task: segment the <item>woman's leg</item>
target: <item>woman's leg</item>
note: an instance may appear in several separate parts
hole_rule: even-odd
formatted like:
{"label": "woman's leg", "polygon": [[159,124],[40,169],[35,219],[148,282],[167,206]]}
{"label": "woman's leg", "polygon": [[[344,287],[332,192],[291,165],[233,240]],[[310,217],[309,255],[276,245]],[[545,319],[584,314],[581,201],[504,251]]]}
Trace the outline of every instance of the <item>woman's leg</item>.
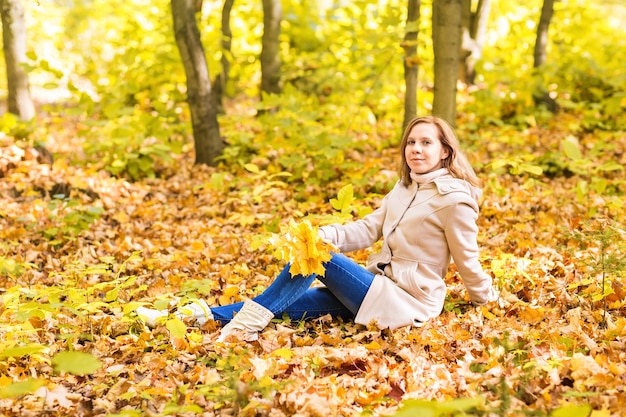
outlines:
{"label": "woman's leg", "polygon": [[[293,277],[289,272],[289,264],[285,267],[270,286],[261,294],[252,300],[270,311],[276,316],[280,317],[283,313],[287,313],[293,319],[299,319],[305,316],[309,318],[318,317],[329,313],[337,316],[350,317],[349,312],[355,315],[359,308],[374,278],[374,274],[344,255],[340,254],[333,254],[331,260],[325,264],[326,271],[324,277],[317,277],[325,284],[328,291],[316,288],[309,288],[317,276],[313,275],[306,277],[300,275]],[[241,308],[244,303],[237,303],[229,305],[211,308],[215,320],[219,320],[224,324],[230,321]]]}
{"label": "woman's leg", "polygon": [[[354,314],[343,305],[327,287],[314,287],[306,290],[304,294],[283,311],[275,314],[278,317],[285,313],[290,319],[295,320],[309,319],[319,317],[328,314],[335,318],[340,317],[344,319],[354,318]],[[212,307],[213,319],[220,322],[224,325],[228,323],[241,308],[244,302],[239,302],[234,304],[218,307]]]}
{"label": "woman's leg", "polygon": [[341,254],[334,254],[330,262],[324,265],[326,269],[324,277],[318,277],[346,308],[348,308],[355,316],[358,311],[376,275],[371,272],[351,259]]}

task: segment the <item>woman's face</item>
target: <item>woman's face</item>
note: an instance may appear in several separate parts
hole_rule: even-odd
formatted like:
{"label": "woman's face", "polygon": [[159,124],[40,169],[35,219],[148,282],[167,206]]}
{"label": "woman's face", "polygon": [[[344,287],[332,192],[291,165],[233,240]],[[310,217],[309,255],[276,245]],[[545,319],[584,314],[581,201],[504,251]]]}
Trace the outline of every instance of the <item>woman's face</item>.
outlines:
{"label": "woman's face", "polygon": [[411,130],[407,139],[407,143],[404,151],[407,163],[412,172],[419,174],[424,174],[438,169],[443,167],[443,160],[448,157],[448,150],[445,149],[438,137],[439,133],[437,128],[434,124],[426,123],[417,123]]}

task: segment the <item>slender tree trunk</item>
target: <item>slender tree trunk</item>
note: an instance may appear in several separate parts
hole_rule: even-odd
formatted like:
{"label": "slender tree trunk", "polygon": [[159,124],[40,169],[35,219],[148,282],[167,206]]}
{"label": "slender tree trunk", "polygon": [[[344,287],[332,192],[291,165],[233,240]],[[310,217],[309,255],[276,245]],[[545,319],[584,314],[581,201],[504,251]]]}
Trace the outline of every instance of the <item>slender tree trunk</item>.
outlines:
{"label": "slender tree trunk", "polygon": [[222,39],[221,44],[222,48],[221,61],[222,71],[216,78],[214,84],[214,93],[216,102],[218,106],[218,112],[223,114],[223,99],[225,95],[228,95],[228,88],[232,51],[232,32],[230,22],[230,18],[234,1],[235,0],[225,0],[224,5],[222,9],[221,22]]}
{"label": "slender tree trunk", "polygon": [[262,41],[262,51],[260,56],[262,77],[261,82],[261,92],[277,94],[281,92],[280,79],[281,75],[280,70],[281,63],[280,56],[280,46],[279,39],[282,16],[282,8],[280,0],[263,0],[264,22],[264,27]]}
{"label": "slender tree trunk", "polygon": [[475,63],[481,58],[483,49],[488,19],[491,7],[491,0],[479,0],[475,12],[472,11],[472,0],[462,0],[462,38],[461,61],[459,76],[460,81],[466,84],[473,85],[475,81]]}
{"label": "slender tree trunk", "polygon": [[534,51],[534,68],[537,68],[546,63],[546,53],[548,38],[548,32],[554,9],[554,0],[544,0],[541,12],[539,23],[537,29],[537,33]]}
{"label": "slender tree trunk", "polygon": [[29,83],[28,76],[22,65],[26,60],[26,28],[24,18],[24,10],[20,0],[1,0],[0,5],[0,12],[2,21],[3,43],[3,47],[6,65],[8,94],[8,111],[16,115],[23,120],[31,120],[35,115],[35,107],[29,89]]}
{"label": "slender tree trunk", "polygon": [[406,32],[404,37],[403,46],[405,51],[404,66],[405,90],[403,128],[407,126],[411,120],[417,115],[417,99],[419,62],[417,54],[417,41],[419,30],[420,8],[421,0],[409,0],[407,13]]}
{"label": "slender tree trunk", "polygon": [[552,112],[558,111],[558,105],[554,99],[550,97],[546,87],[541,80],[540,74],[540,68],[546,63],[547,57],[547,53],[548,33],[550,24],[554,11],[554,4],[555,0],[544,0],[539,21],[534,49],[534,64],[533,64],[538,81],[538,83],[533,94],[533,98],[536,105],[544,105]]}
{"label": "slender tree trunk", "polygon": [[454,125],[456,117],[456,94],[461,45],[461,21],[462,7],[461,0],[433,0],[433,13],[432,20],[434,59],[434,86],[433,115],[440,117]]}
{"label": "slender tree trunk", "polygon": [[211,90],[211,83],[209,75],[209,70],[196,21],[195,14],[194,0],[171,0],[175,37],[185,70],[187,82],[187,92],[192,124],[195,149],[195,164],[215,165],[215,158],[221,155],[223,148],[217,117],[217,106]]}
{"label": "slender tree trunk", "polygon": [[222,74],[224,74],[224,84],[228,83],[231,62],[232,46],[232,32],[230,22],[230,18],[234,1],[235,0],[225,0],[222,12],[221,22],[222,24],[222,50],[223,50],[221,59],[222,69]]}

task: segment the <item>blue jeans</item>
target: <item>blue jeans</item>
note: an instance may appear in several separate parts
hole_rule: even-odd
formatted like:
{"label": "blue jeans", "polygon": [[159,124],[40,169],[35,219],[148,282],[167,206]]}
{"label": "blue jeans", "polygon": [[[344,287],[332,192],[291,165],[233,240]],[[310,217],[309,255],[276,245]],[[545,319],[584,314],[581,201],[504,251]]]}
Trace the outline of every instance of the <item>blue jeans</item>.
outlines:
{"label": "blue jeans", "polygon": [[[289,270],[290,265],[286,266],[267,289],[253,300],[269,310],[277,317],[287,314],[289,318],[295,320],[316,318],[328,314],[346,319],[354,317],[373,281],[375,275],[349,258],[341,254],[333,254],[331,260],[325,264],[326,271],[324,278],[313,275],[305,277],[301,275],[291,277]],[[244,304],[240,302],[233,304],[211,308],[215,320],[221,321],[223,325],[228,323]],[[324,287],[309,288],[316,278],[326,285]]]}

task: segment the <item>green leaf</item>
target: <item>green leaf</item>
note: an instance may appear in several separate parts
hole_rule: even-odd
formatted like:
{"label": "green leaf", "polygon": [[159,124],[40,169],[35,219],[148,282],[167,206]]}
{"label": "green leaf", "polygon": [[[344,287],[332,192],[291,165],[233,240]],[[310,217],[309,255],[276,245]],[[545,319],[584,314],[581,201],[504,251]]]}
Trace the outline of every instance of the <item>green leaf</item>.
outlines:
{"label": "green leaf", "polygon": [[111,302],[117,300],[119,292],[119,288],[116,287],[112,289],[105,294],[105,301],[107,302]]}
{"label": "green leaf", "polygon": [[520,172],[524,172],[539,176],[543,174],[543,169],[539,166],[523,163],[521,163],[518,168]]}
{"label": "green leaf", "polygon": [[484,404],[484,397],[477,397],[475,398],[462,398],[454,399],[442,402],[430,401],[418,399],[411,399],[403,401],[400,410],[392,417],[411,417],[415,416],[426,417],[435,417],[451,415],[456,412],[463,412],[480,406]]}
{"label": "green leaf", "polygon": [[338,194],[336,199],[331,199],[330,203],[333,208],[342,212],[340,213],[345,214],[350,211],[353,200],[353,188],[352,184],[347,184],[339,190]]}
{"label": "green leaf", "polygon": [[473,398],[462,398],[452,399],[445,402],[439,403],[438,409],[444,414],[451,413],[457,411],[466,411],[483,405],[485,400],[481,397],[475,397]]}
{"label": "green leaf", "polygon": [[393,413],[393,417],[413,417],[417,416],[424,417],[437,417],[439,414],[436,409],[437,407],[437,403],[429,401],[423,400],[406,400],[402,402],[402,406],[399,411],[394,414]]}
{"label": "green leaf", "polygon": [[258,166],[254,164],[250,163],[244,165],[244,168],[248,171],[252,173],[259,173],[260,171]]}
{"label": "green leaf", "polygon": [[494,160],[490,165],[492,170],[494,170],[494,171],[507,165],[508,163],[508,161],[504,159],[497,159],[499,160]]}
{"label": "green leaf", "polygon": [[102,367],[102,362],[89,353],[74,351],[70,352],[61,352],[54,356],[52,360],[52,364],[57,372],[65,372],[77,375],[84,375],[91,374]]}
{"label": "green leaf", "polygon": [[550,413],[550,417],[587,417],[591,414],[592,409],[590,405],[583,405],[581,406],[564,406],[554,410]]}
{"label": "green leaf", "polygon": [[0,389],[0,398],[11,398],[18,397],[24,395],[33,393],[43,386],[46,382],[45,380],[36,378],[30,378],[23,381],[13,383]]}
{"label": "green leaf", "polygon": [[598,169],[600,171],[606,172],[611,171],[622,171],[624,170],[624,166],[619,163],[619,162],[611,160],[611,161],[604,162]]}
{"label": "green leaf", "polygon": [[166,327],[169,331],[172,337],[183,339],[186,336],[187,328],[185,324],[180,320],[176,318],[172,318],[166,322]]}
{"label": "green leaf", "polygon": [[576,161],[582,159],[582,154],[577,144],[572,139],[567,138],[561,141],[561,146],[565,155],[569,158]]}
{"label": "green leaf", "polygon": [[38,353],[44,350],[46,347],[42,345],[38,344],[31,344],[29,345],[13,347],[5,349],[0,352],[0,359],[11,357],[21,357],[29,355],[34,353]]}

